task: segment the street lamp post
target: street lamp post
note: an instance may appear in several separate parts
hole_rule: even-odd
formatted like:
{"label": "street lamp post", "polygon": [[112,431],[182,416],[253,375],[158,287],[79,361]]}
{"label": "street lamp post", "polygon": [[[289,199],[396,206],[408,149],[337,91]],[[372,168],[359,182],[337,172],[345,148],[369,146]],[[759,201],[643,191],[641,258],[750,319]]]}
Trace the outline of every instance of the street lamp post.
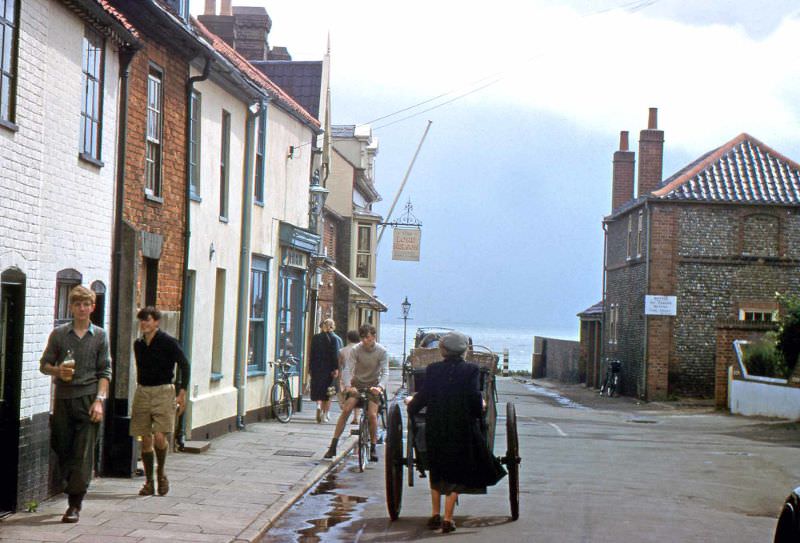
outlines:
{"label": "street lamp post", "polygon": [[406,296],[404,300],[401,304],[402,313],[402,317],[404,321],[403,346],[402,373],[402,386],[406,387],[407,371],[406,346],[407,326],[408,315],[409,315],[411,304]]}

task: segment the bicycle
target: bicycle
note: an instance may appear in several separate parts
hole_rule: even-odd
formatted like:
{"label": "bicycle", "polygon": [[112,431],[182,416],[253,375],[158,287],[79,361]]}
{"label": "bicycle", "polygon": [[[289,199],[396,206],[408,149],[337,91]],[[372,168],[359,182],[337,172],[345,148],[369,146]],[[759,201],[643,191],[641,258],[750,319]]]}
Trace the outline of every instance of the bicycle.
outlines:
{"label": "bicycle", "polygon": [[272,412],[276,419],[282,423],[289,423],[293,414],[293,398],[291,386],[291,376],[290,372],[291,368],[295,367],[298,361],[294,356],[286,356],[281,360],[274,362],[270,362],[270,366],[275,366],[277,371],[276,377],[271,389],[270,393]]}
{"label": "bicycle", "polygon": [[[359,471],[363,472],[369,460],[371,443],[371,435],[369,425],[368,407],[369,403],[368,397],[365,391],[360,391],[359,396],[359,401],[357,405],[361,407],[361,412],[359,420],[357,452],[358,452],[358,463]],[[383,399],[378,407],[379,415],[384,405]],[[381,395],[385,398],[385,392]],[[376,427],[376,431],[380,431]]]}
{"label": "bicycle", "polygon": [[616,393],[618,388],[621,369],[621,361],[614,359],[609,359],[607,362],[605,379],[600,389],[600,395],[606,395],[611,398]]}

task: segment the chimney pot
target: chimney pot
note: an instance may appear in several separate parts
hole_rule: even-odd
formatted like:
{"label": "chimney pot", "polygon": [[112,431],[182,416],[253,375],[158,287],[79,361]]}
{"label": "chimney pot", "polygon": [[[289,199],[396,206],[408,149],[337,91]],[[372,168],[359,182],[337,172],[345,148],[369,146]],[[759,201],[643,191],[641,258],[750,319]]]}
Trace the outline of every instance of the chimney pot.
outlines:
{"label": "chimney pot", "polygon": [[232,7],[232,0],[222,0],[221,5],[220,11],[220,15],[225,16],[233,16]]}
{"label": "chimney pot", "polygon": [[205,0],[205,8],[204,15],[212,15],[212,16],[216,15],[216,0]]}
{"label": "chimney pot", "polygon": [[629,151],[629,131],[620,131],[620,138],[619,151]]}
{"label": "chimney pot", "polygon": [[649,112],[648,129],[657,129],[657,108],[652,107],[649,108]]}

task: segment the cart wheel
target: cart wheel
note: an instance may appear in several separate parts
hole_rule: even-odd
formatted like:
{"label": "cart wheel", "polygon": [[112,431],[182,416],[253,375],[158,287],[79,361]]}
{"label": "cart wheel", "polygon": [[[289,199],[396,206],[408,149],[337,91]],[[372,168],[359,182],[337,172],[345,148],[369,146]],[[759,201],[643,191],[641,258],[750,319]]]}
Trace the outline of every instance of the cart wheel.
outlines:
{"label": "cart wheel", "polygon": [[515,408],[514,403],[508,402],[506,405],[506,420],[507,450],[504,462],[506,465],[509,477],[509,498],[512,520],[517,520],[519,517],[519,465],[521,460],[519,456],[519,449]]}
{"label": "cart wheel", "polygon": [[402,496],[404,460],[402,456],[403,449],[402,428],[402,417],[398,404],[394,403],[390,407],[388,415],[388,423],[385,448],[385,481],[387,510],[392,521],[397,520],[401,508]]}
{"label": "cart wheel", "polygon": [[413,417],[409,415],[407,419],[406,446],[406,455],[405,459],[408,476],[408,487],[414,487],[414,446],[415,434]]}

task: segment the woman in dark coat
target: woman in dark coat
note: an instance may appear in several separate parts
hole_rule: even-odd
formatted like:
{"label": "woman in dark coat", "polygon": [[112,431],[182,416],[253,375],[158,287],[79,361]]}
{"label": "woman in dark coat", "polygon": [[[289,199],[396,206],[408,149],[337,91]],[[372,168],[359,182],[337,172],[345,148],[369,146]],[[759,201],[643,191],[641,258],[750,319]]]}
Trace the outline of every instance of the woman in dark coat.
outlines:
{"label": "woman in dark coat", "polygon": [[332,332],[335,325],[333,319],[326,319],[320,324],[321,332],[312,337],[310,352],[309,372],[311,377],[310,388],[310,398],[317,403],[316,419],[318,423],[329,420],[330,399],[328,390],[338,375],[338,353],[340,345],[340,339]]}
{"label": "woman in dark coat", "polygon": [[[479,386],[480,369],[462,358],[470,339],[458,332],[450,332],[441,338],[439,345],[443,360],[428,366],[421,389],[413,396],[408,405],[409,416],[415,416],[425,406],[425,435],[432,502],[432,515],[427,524],[432,529],[441,527],[444,534],[454,530],[453,513],[459,493],[486,493],[486,487],[496,484],[506,472],[488,449],[481,428],[483,401]],[[446,495],[444,519],[441,518],[441,494]]]}

